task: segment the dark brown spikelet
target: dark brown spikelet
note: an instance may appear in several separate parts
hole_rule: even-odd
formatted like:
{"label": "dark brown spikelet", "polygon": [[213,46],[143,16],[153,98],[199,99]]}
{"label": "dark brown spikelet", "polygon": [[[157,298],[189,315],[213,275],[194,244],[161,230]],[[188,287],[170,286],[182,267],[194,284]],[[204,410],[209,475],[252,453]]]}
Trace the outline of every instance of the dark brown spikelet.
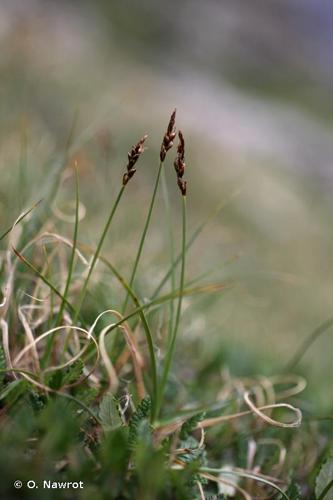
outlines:
{"label": "dark brown spikelet", "polygon": [[178,177],[177,182],[178,186],[183,196],[186,196],[187,182],[179,178]]}
{"label": "dark brown spikelet", "polygon": [[137,144],[133,146],[131,150],[128,154],[128,158],[127,171],[123,176],[123,185],[125,186],[128,182],[133,176],[135,174],[136,170],[134,167],[139,158],[144,151],[144,143],[148,136],[147,134],[141,138]]}
{"label": "dark brown spikelet", "polygon": [[177,177],[177,183],[180,190],[183,196],[187,195],[186,194],[186,189],[187,183],[183,179],[184,174],[186,165],[185,162],[185,145],[184,136],[180,130],[178,134],[179,138],[179,142],[177,148],[177,155],[174,162],[174,166],[176,171]]}
{"label": "dark brown spikelet", "polygon": [[176,108],[171,115],[167,130],[163,138],[163,139],[160,151],[160,159],[162,163],[165,159],[167,151],[172,148],[173,144],[173,141],[176,135],[175,123],[176,115]]}

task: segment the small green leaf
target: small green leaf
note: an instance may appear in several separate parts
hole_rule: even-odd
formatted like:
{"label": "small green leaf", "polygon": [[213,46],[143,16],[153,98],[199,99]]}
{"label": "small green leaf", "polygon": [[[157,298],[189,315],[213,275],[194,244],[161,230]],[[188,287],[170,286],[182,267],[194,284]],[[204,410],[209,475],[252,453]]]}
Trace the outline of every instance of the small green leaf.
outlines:
{"label": "small green leaf", "polygon": [[117,399],[113,395],[113,394],[109,392],[103,398],[100,404],[99,409],[99,415],[104,431],[109,431],[117,428],[122,425],[122,420],[119,411],[119,407]]}
{"label": "small green leaf", "polygon": [[315,493],[316,493],[317,500],[333,500],[333,455],[330,455],[326,461],[322,465],[316,479]]}

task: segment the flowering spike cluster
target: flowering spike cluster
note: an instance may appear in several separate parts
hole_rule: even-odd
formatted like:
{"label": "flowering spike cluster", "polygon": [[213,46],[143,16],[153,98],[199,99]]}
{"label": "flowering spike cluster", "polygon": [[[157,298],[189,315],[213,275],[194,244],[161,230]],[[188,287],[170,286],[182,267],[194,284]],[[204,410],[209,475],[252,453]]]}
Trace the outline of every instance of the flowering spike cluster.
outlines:
{"label": "flowering spike cluster", "polygon": [[171,115],[167,130],[163,138],[163,139],[160,151],[160,159],[162,163],[165,159],[167,151],[172,148],[173,144],[173,141],[176,135],[175,123],[176,113],[176,108]]}
{"label": "flowering spike cluster", "polygon": [[183,196],[186,196],[186,192],[187,182],[183,178],[184,173],[186,164],[184,159],[185,155],[185,145],[184,136],[180,130],[178,134],[179,138],[179,143],[177,149],[177,155],[174,162],[174,166],[176,171],[177,177],[177,183],[180,190]]}
{"label": "flowering spike cluster", "polygon": [[131,150],[128,154],[128,158],[127,171],[123,176],[123,185],[125,186],[128,182],[133,176],[135,174],[136,170],[134,167],[140,156],[144,151],[144,143],[148,136],[147,134],[141,138],[137,144],[133,146]]}

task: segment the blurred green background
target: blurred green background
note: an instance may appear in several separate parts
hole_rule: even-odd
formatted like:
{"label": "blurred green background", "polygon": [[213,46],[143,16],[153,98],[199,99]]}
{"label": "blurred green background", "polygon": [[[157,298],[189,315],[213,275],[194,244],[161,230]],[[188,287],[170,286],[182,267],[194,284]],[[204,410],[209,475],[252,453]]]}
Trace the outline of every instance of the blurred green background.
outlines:
{"label": "blurred green background", "polygon": [[[172,109],[178,107],[177,125],[186,136],[189,222],[190,233],[217,206],[225,201],[225,208],[206,229],[188,256],[188,275],[191,279],[208,270],[213,272],[203,280],[233,282],[232,289],[218,297],[187,300],[177,357],[186,356],[194,369],[218,358],[221,370],[226,362],[234,374],[272,374],[279,371],[314,328],[332,315],[333,273],[332,183],[333,67],[332,40],[333,5],[320,0],[287,1],[199,0],[156,2],[152,0],[92,1],[1,0],[0,5],[0,224],[3,229],[26,207],[42,195],[50,173],[63,154],[73,121],[77,117],[69,162],[76,158],[80,168],[81,200],[88,212],[80,227],[80,240],[93,245],[117,189],[125,166],[127,150],[145,133],[149,134],[148,146],[114,224],[107,250],[128,277],[158,165],[158,149]],[[168,264],[168,238],[162,197],[158,204],[136,286],[148,295]],[[312,403],[330,409],[330,378],[332,374],[332,337],[327,332],[306,355],[299,369],[307,375]],[[170,153],[167,176],[172,204],[176,242],[180,227],[180,203]],[[68,211],[68,200],[73,199],[73,182],[64,181],[57,200],[58,207]],[[101,293],[109,294],[114,283],[109,275],[100,276]],[[54,209],[55,223],[70,237],[73,226],[58,219]]]}

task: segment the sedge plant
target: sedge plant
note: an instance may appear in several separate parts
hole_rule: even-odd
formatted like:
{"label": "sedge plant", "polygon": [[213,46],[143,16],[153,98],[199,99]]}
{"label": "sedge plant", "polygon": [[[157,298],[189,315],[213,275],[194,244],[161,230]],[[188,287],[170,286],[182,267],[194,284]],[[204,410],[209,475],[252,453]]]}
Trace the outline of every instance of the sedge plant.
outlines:
{"label": "sedge plant", "polygon": [[[298,406],[283,401],[296,396],[299,404],[307,381],[301,376],[287,371],[274,376],[227,376],[221,392],[213,393],[203,403],[199,388],[189,388],[189,405],[173,391],[173,398],[166,398],[166,389],[171,379],[177,347],[183,339],[183,300],[185,296],[217,294],[230,288],[230,282],[197,284],[197,278],[186,279],[187,252],[210,219],[211,215],[187,238],[187,184],[185,180],[185,140],[182,132],[178,130],[178,142],[174,166],[181,202],[170,210],[167,189],[163,175],[166,157],[176,137],[176,111],[171,116],[160,150],[160,161],[144,226],[127,280],[103,249],[127,184],[136,171],[136,164],[144,150],[146,135],[131,148],[121,185],[95,247],[88,246],[79,241],[79,169],[75,165],[75,218],[71,240],[44,226],[28,242],[10,238],[13,228],[26,222],[32,209],[25,211],[9,229],[1,233],[0,242],[10,241],[1,270],[0,330],[2,335],[0,351],[0,419],[3,431],[0,435],[0,450],[11,450],[6,460],[0,452],[0,466],[6,480],[0,482],[1,495],[5,498],[13,497],[13,470],[28,468],[29,479],[39,481],[45,474],[53,480],[82,478],[87,485],[87,492],[77,491],[79,499],[160,498],[164,500],[223,497],[230,488],[241,498],[270,498],[275,494],[287,499],[301,498],[297,481],[312,473],[307,467],[314,455],[324,464],[308,489],[322,499],[331,489],[330,481],[325,480],[326,469],[330,467],[328,450],[321,445],[321,439],[314,447],[307,446],[305,437],[314,424],[308,409],[304,419]],[[155,207],[161,178],[169,223],[171,263],[149,299],[143,299],[144,291],[135,289],[136,279]],[[89,286],[98,262],[103,266],[105,276],[114,276],[121,294],[117,303],[107,297],[98,310],[92,305],[94,320],[84,310],[87,292],[95,293]],[[172,212],[175,208],[180,227],[180,253],[175,254]],[[153,313],[167,311],[167,318],[159,336]],[[108,340],[120,332],[124,339],[119,353]],[[304,464],[288,458],[289,448],[305,454]],[[47,266],[41,264],[46,255],[39,250],[46,237],[48,245],[55,244],[53,250],[47,252]],[[25,288],[24,303],[16,292],[18,276]],[[311,342],[332,325],[330,319],[314,333]],[[172,288],[161,295],[162,290],[169,281]],[[66,492],[57,492],[59,499],[66,498]],[[26,267],[21,277],[18,264]],[[308,344],[297,355],[297,363]],[[220,366],[212,365],[215,371],[220,371]],[[206,374],[213,368],[205,366]]]}
{"label": "sedge plant", "polygon": [[144,151],[144,144],[148,135],[144,135],[135,146],[134,145],[128,154],[127,172],[124,172],[122,185],[117,195],[99,239],[96,250],[94,254],[86,277],[83,284],[78,303],[74,320],[77,321],[80,312],[85,298],[90,279],[94,270],[103,246],[106,237],[110,228],[111,224],[120,202],[125,190],[126,185],[136,172],[135,165]]}
{"label": "sedge plant", "polygon": [[[143,231],[140,240],[134,263],[129,282],[129,286],[132,287],[142,253],[148,230],[150,224],[155,202],[161,175],[167,152],[172,148],[174,139],[176,135],[175,127],[176,113],[176,108],[171,115],[167,129],[164,135],[160,151],[160,161],[152,196],[147,215]],[[125,313],[128,302],[129,296],[127,292],[122,309]]]}
{"label": "sedge plant", "polygon": [[176,314],[175,323],[171,331],[172,332],[168,343],[161,380],[159,386],[158,398],[156,414],[152,416],[157,417],[159,413],[166,384],[171,366],[172,360],[174,353],[176,340],[181,317],[183,292],[185,280],[185,267],[186,245],[186,205],[187,183],[183,178],[185,170],[185,144],[184,137],[181,131],[179,131],[179,143],[177,149],[177,155],[174,164],[177,177],[177,183],[182,196],[182,236],[181,265],[179,291],[180,291]]}

